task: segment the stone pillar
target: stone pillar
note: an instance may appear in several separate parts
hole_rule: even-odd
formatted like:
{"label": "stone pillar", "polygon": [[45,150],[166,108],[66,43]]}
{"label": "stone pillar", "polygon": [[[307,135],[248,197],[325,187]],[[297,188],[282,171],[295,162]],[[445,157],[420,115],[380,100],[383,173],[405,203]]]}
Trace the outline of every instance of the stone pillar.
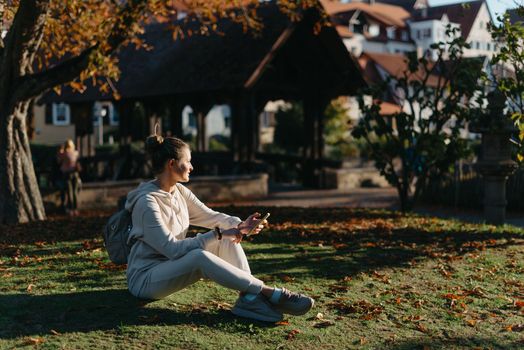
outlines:
{"label": "stone pillar", "polygon": [[517,163],[512,160],[510,139],[511,135],[516,129],[510,119],[504,113],[506,99],[500,91],[496,90],[488,94],[488,105],[489,113],[480,117],[478,124],[473,126],[472,131],[482,133],[481,156],[476,165],[476,170],[482,175],[483,179],[484,196],[483,200],[484,212],[484,217],[487,223],[497,225],[502,225],[505,221],[506,203],[506,182],[509,175],[512,174],[517,167]]}
{"label": "stone pillar", "polygon": [[483,200],[484,212],[484,217],[487,223],[496,225],[500,225],[504,224],[507,201],[506,200],[506,182],[509,175],[513,173],[517,166],[516,162],[511,159],[510,130],[500,130],[496,131],[487,129],[482,131],[482,156],[480,160],[476,165],[477,171],[482,175],[483,179],[484,196]]}

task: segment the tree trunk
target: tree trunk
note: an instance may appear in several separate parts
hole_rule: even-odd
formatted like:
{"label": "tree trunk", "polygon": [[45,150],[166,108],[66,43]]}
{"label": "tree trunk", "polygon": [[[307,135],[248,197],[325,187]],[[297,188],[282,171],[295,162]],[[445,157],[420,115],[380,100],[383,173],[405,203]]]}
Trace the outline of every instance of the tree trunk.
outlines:
{"label": "tree trunk", "polygon": [[38,220],[46,219],[43,203],[33,165],[29,142],[26,131],[26,119],[30,102],[19,103],[13,108],[0,108],[0,224],[11,223],[20,223]]}

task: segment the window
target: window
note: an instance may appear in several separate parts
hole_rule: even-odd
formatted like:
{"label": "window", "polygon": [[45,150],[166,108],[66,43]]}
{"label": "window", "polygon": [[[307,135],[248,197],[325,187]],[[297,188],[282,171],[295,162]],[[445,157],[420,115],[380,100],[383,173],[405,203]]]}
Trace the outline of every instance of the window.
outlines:
{"label": "window", "polygon": [[491,43],[488,42],[486,45],[487,45],[487,51],[491,51]]}
{"label": "window", "polygon": [[93,125],[98,127],[99,115],[102,119],[104,124],[108,124],[114,126],[119,125],[119,115],[115,111],[112,102],[108,101],[102,102],[95,102],[93,109]]}
{"label": "window", "polygon": [[389,27],[385,30],[387,31],[387,35],[388,39],[395,39],[395,27]]}
{"label": "window", "polygon": [[68,104],[62,103],[58,103],[60,104],[53,103],[52,108],[52,112],[53,124],[56,125],[62,126],[66,125],[70,125],[70,107]]}
{"label": "window", "polygon": [[423,30],[423,37],[426,38],[430,38],[431,36],[431,32],[432,34],[431,28],[427,28]]}
{"label": "window", "polygon": [[224,124],[225,128],[231,128],[231,116],[229,115],[224,115]]}
{"label": "window", "polygon": [[404,30],[404,31],[401,32],[401,37],[402,41],[407,41],[409,40],[408,33],[408,32]]}
{"label": "window", "polygon": [[478,40],[476,43],[476,47],[477,51],[479,48],[480,50],[481,44]]}
{"label": "window", "polygon": [[379,35],[380,33],[380,29],[378,25],[374,24],[373,24],[369,26],[368,31],[368,32],[371,37],[375,37]]}

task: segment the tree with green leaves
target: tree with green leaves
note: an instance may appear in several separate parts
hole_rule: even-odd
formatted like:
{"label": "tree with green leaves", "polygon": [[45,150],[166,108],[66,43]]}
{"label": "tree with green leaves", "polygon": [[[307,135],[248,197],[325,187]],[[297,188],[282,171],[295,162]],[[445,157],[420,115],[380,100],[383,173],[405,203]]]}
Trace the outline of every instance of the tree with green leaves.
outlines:
{"label": "tree with green leaves", "polygon": [[[13,222],[22,222],[45,219],[45,213],[32,161],[27,132],[27,116],[34,99],[49,90],[67,84],[77,91],[83,91],[88,83],[97,85],[103,90],[108,91],[119,76],[117,51],[125,45],[146,46],[140,37],[148,23],[165,23],[172,31],[174,40],[196,34],[204,35],[217,30],[220,19],[226,18],[238,23],[246,30],[258,30],[262,25],[257,15],[257,8],[265,3],[257,0],[246,0],[231,2],[219,0],[0,0],[0,223]],[[300,19],[304,9],[320,6],[317,0],[278,0],[278,6],[293,20]],[[199,23],[199,31],[184,31],[184,23],[195,20]],[[180,9],[186,13],[185,21],[174,21]]]}
{"label": "tree with green leaves", "polygon": [[[507,104],[511,119],[514,121],[519,130],[519,136],[521,143],[524,142],[524,21],[512,21],[509,13],[506,13],[498,18],[500,24],[491,24],[489,28],[492,36],[493,40],[499,43],[500,48],[493,57],[491,61],[493,68],[493,74],[487,77],[490,84],[495,87],[503,93],[507,100]],[[514,10],[518,17],[524,19],[524,3]],[[524,160],[523,152],[524,148],[522,145],[520,151],[517,156],[520,163]]]}
{"label": "tree with green leaves", "polygon": [[[364,139],[371,149],[371,156],[382,175],[397,189],[402,211],[410,211],[431,179],[445,174],[456,161],[468,152],[467,141],[461,137],[461,132],[482,106],[483,94],[479,86],[482,62],[475,59],[466,59],[463,55],[463,50],[469,46],[457,32],[456,28],[448,27],[446,40],[432,45],[437,57],[436,61],[430,61],[425,57],[418,57],[414,54],[408,54],[405,59],[405,67],[399,76],[388,76],[383,83],[369,88],[359,93],[358,98],[362,116],[352,133],[355,138]],[[386,116],[381,114],[380,102],[387,96],[392,96],[402,110]]]}

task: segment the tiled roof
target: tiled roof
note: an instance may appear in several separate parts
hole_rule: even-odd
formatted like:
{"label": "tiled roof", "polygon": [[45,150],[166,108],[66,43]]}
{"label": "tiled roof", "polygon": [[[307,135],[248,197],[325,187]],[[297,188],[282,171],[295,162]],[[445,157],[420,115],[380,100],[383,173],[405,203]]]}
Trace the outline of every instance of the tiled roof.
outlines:
{"label": "tiled roof", "polygon": [[406,21],[410,16],[409,12],[402,7],[380,3],[376,3],[372,5],[365,3],[358,2],[354,3],[342,3],[336,0],[320,0],[326,10],[327,13],[332,16],[337,14],[359,10],[363,12],[388,26],[395,26],[399,28],[404,28],[406,25]]}
{"label": "tiled roof", "polygon": [[347,25],[336,25],[335,27],[339,35],[343,38],[349,38],[353,37],[354,33],[351,31],[349,29]]}
{"label": "tiled roof", "polygon": [[464,38],[467,38],[482,6],[486,2],[483,0],[477,0],[475,1],[445,5],[433,7],[429,7],[425,9],[417,10],[413,12],[412,21],[438,20],[442,18],[445,13],[451,22],[460,24],[462,34]]}
{"label": "tiled roof", "polygon": [[511,9],[506,12],[509,14],[510,22],[514,24],[515,23],[519,22],[523,22],[524,24],[524,13],[519,14],[519,10],[517,9]]}
{"label": "tiled roof", "polygon": [[[391,77],[399,79],[403,77],[404,73],[408,71],[408,61],[406,56],[402,54],[380,53],[368,52],[364,52],[362,56],[367,56],[367,58],[386,72]],[[415,80],[420,79],[425,76],[425,71],[424,73],[421,66],[420,70],[409,75],[409,80]],[[438,86],[438,76],[433,74],[432,73],[428,79],[428,86]],[[363,62],[361,57],[358,62]]]}
{"label": "tiled roof", "polygon": [[417,2],[417,0],[377,0],[377,2],[396,6],[399,6],[410,12],[414,9],[414,7]]}
{"label": "tiled roof", "polygon": [[375,101],[375,103],[379,103],[380,105],[380,115],[387,116],[402,112],[402,108],[398,104],[385,101]]}

